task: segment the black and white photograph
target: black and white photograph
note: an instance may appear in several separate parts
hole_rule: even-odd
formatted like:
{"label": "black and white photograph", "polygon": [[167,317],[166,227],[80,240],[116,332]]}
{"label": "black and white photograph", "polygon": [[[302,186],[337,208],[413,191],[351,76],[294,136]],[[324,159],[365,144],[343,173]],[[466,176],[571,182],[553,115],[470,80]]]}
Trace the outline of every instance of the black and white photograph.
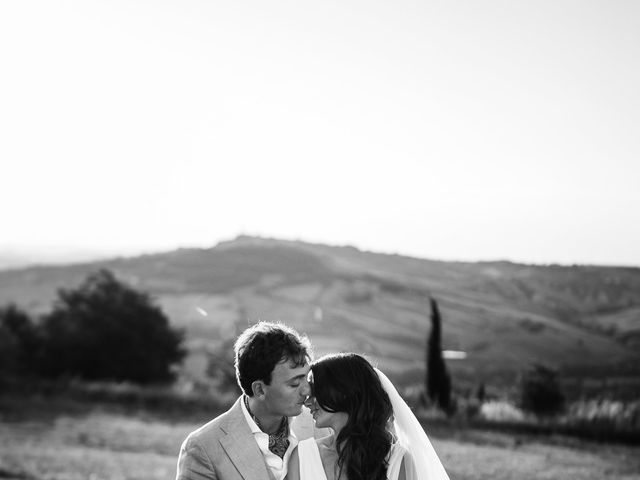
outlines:
{"label": "black and white photograph", "polygon": [[0,480],[640,480],[640,2],[632,0],[275,1],[155,0],[8,0],[0,2]]}

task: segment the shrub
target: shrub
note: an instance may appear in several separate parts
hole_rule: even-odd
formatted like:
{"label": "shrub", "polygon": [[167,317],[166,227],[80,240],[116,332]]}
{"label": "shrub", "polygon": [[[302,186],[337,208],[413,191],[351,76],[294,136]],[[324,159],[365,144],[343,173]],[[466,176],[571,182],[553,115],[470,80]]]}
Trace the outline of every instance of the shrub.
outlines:
{"label": "shrub", "polygon": [[557,371],[539,364],[534,364],[521,376],[520,387],[520,397],[519,406],[524,410],[542,416],[554,415],[560,413],[564,408],[565,399],[557,380]]}
{"label": "shrub", "polygon": [[17,359],[20,354],[20,350],[19,345],[12,331],[5,325],[3,321],[0,321],[0,377],[7,376],[13,374],[17,371],[18,367]]}
{"label": "shrub", "polygon": [[42,323],[43,353],[40,359],[40,372],[47,377],[71,376],[89,380],[104,380],[129,381],[140,383],[164,382],[173,379],[172,365],[182,360],[185,353],[181,346],[182,333],[171,328],[167,318],[146,293],[140,292],[118,281],[109,270],[101,270],[89,276],[77,289],[58,291],[59,298],[50,314],[45,316]]}
{"label": "shrub", "polygon": [[484,419],[492,421],[503,422],[523,421],[525,418],[524,413],[519,409],[507,401],[502,401],[494,400],[483,403],[480,408],[480,414]]}
{"label": "shrub", "polygon": [[224,391],[231,391],[240,393],[240,391],[236,377],[234,362],[235,358],[233,346],[235,342],[235,338],[225,338],[215,350],[208,353],[207,375],[216,381],[220,389]]}
{"label": "shrub", "polygon": [[564,419],[565,423],[584,423],[604,425],[609,425],[617,428],[640,429],[640,401],[629,402],[607,399],[591,399],[589,400],[582,400],[574,402],[567,408],[566,415]]}
{"label": "shrub", "polygon": [[34,358],[39,349],[39,340],[36,328],[28,314],[13,304],[0,308],[0,373],[7,375],[30,373],[34,366]]}

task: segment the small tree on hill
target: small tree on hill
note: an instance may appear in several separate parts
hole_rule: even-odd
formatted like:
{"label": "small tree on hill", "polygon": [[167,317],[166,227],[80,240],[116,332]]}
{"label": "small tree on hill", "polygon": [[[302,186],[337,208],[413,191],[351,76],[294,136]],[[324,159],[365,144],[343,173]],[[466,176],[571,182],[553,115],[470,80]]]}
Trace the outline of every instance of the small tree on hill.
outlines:
{"label": "small tree on hill", "polygon": [[85,379],[127,380],[139,383],[166,382],[173,378],[172,365],[181,361],[185,353],[181,346],[182,333],[171,328],[167,318],[146,293],[140,292],[118,281],[110,271],[104,269],[90,275],[77,289],[58,291],[58,298],[51,313],[44,317],[42,325],[44,346],[41,368],[43,374],[54,377],[65,376],[75,376]]}
{"label": "small tree on hill", "polygon": [[[235,391],[240,393],[240,389],[237,382],[234,363],[234,349],[235,337],[226,337],[219,344],[215,351],[209,353],[207,372],[208,376],[217,380],[219,387],[225,391]],[[236,337],[240,332],[239,330]]]}
{"label": "small tree on hill", "polygon": [[442,354],[441,339],[441,316],[436,300],[432,298],[430,299],[431,311],[431,320],[432,326],[427,343],[427,376],[426,380],[427,388],[427,394],[430,400],[438,405],[443,410],[448,413],[451,412],[452,405],[451,398],[451,380]]}
{"label": "small tree on hill", "polygon": [[475,392],[475,396],[478,401],[478,402],[482,403],[485,401],[486,395],[486,388],[484,382],[481,382],[477,387],[476,391]]}
{"label": "small tree on hill", "polygon": [[39,352],[40,344],[37,330],[28,314],[12,303],[0,309],[0,369],[5,375],[10,374],[20,374],[31,373],[34,368],[34,360]]}
{"label": "small tree on hill", "polygon": [[0,320],[0,379],[6,377],[10,377],[15,375],[19,369],[19,365],[18,358],[21,353],[20,345],[15,336],[5,323],[1,317]]}
{"label": "small tree on hill", "polygon": [[539,364],[533,364],[522,376],[520,382],[520,406],[523,410],[531,412],[537,415],[554,415],[560,413],[564,407],[565,399],[557,379],[557,371]]}

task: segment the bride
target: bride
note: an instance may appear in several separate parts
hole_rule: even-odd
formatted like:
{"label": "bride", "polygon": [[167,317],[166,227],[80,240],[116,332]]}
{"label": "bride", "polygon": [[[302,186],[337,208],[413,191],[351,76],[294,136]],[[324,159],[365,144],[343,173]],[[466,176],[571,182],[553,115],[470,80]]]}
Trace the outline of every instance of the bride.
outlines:
{"label": "bride", "polygon": [[317,427],[329,427],[334,431],[330,436],[316,440],[312,438],[299,442],[289,461],[287,480],[450,480],[446,472],[420,424],[388,378],[362,357],[353,353],[343,353],[324,356],[312,364],[310,376],[312,394],[307,403],[313,415]]}

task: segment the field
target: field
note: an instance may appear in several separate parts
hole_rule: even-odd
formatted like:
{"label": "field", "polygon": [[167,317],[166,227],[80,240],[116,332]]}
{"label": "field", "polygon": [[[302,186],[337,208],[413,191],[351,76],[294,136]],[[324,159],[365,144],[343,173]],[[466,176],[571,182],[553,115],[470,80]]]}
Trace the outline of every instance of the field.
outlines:
{"label": "field", "polygon": [[[42,480],[167,480],[175,478],[175,465],[180,444],[186,434],[207,420],[210,414],[179,416],[141,410],[134,411],[103,404],[77,405],[73,408],[47,405],[46,401],[30,407],[32,411],[20,413],[13,404],[0,419],[0,479]],[[518,435],[439,426],[430,433],[432,441],[452,479],[465,480],[539,479],[568,480],[613,478],[623,480],[640,480],[640,447],[595,443],[555,436],[549,437]]]}

